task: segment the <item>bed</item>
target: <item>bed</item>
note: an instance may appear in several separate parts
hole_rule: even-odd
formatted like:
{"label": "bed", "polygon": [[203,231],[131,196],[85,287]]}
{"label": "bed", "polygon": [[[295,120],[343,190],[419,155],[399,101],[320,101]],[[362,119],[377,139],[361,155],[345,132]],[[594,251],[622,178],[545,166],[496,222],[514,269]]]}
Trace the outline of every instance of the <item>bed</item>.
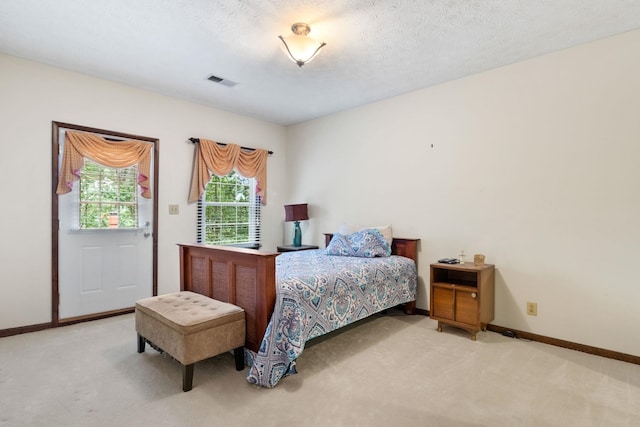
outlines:
{"label": "bed", "polygon": [[[325,249],[280,254],[239,248],[203,245],[180,245],[180,267],[181,289],[197,292],[219,300],[233,303],[243,308],[246,314],[247,334],[246,348],[250,350],[250,366],[247,376],[249,382],[265,387],[274,387],[280,379],[290,373],[297,357],[302,353],[306,341],[391,307],[403,305],[408,314],[415,312],[415,297],[417,277],[417,239],[393,238],[390,257],[372,257],[330,256]],[[333,235],[326,233],[326,242],[328,249]]]}

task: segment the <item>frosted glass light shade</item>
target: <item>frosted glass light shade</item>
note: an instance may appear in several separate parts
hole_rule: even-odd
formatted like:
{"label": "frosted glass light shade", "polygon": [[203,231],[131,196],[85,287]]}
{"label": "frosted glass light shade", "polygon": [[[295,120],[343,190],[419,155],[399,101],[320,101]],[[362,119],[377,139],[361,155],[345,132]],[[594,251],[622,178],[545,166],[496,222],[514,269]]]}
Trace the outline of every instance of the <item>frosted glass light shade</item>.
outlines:
{"label": "frosted glass light shade", "polygon": [[326,43],[317,41],[309,37],[310,27],[304,23],[294,23],[291,28],[293,33],[294,34],[286,37],[278,36],[283,44],[282,48],[288,55],[292,61],[296,63],[299,67],[312,60]]}

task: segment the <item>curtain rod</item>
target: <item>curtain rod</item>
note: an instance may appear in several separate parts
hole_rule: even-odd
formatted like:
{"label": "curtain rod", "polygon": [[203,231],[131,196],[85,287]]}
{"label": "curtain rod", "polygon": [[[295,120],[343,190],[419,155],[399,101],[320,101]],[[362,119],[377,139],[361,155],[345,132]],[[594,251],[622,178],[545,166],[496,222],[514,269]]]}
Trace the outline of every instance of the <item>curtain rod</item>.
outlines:
{"label": "curtain rod", "polygon": [[[200,142],[200,139],[198,138],[189,138],[190,141],[195,144]],[[254,148],[252,148],[241,146],[240,148],[244,150],[253,151],[257,150]],[[225,146],[228,144],[217,142],[216,143],[223,146]],[[272,151],[268,151],[269,156],[275,153]]]}

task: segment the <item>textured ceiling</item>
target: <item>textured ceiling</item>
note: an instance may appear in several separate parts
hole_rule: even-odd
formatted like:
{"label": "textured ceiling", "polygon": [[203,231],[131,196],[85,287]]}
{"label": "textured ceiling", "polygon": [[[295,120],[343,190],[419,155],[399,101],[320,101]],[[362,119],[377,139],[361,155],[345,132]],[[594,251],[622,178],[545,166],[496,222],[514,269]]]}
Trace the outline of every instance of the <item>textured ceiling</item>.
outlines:
{"label": "textured ceiling", "polygon": [[[309,0],[1,0],[0,5],[0,52],[41,62],[284,125],[293,124],[609,36],[640,27],[640,0]],[[277,36],[290,34],[290,24],[300,21],[310,23],[312,37],[328,44],[313,61],[300,69],[281,52]],[[236,86],[228,87],[206,80],[212,74],[237,82]]]}

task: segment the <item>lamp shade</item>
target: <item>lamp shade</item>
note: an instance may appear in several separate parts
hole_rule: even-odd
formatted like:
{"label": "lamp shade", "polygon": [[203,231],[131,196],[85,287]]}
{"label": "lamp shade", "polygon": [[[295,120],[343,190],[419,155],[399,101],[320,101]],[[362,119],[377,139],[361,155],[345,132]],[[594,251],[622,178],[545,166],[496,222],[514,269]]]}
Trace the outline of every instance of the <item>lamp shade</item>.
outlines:
{"label": "lamp shade", "polygon": [[285,211],[286,216],[284,220],[288,222],[292,221],[296,221],[309,220],[308,215],[307,204],[294,204],[290,205],[284,205]]}

